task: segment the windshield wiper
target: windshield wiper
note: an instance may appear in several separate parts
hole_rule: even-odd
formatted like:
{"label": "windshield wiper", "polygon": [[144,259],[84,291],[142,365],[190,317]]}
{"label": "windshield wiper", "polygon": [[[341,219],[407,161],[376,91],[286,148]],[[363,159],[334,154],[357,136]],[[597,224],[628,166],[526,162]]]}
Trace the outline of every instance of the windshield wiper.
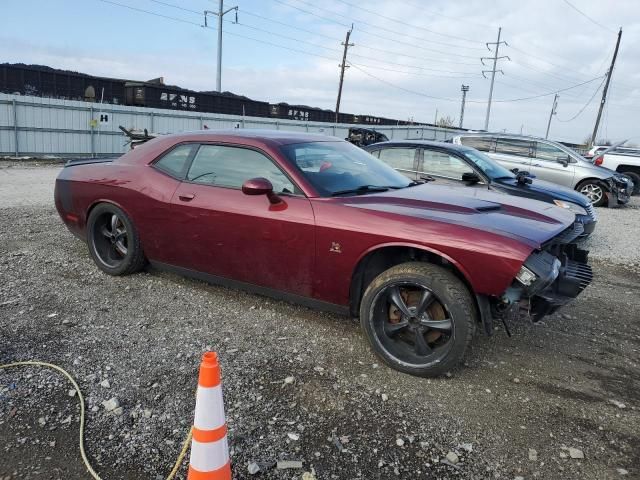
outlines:
{"label": "windshield wiper", "polygon": [[381,192],[388,191],[389,189],[394,187],[381,186],[367,185],[363,185],[356,188],[338,191],[331,193],[331,196],[336,196],[348,194],[361,194],[375,192]]}

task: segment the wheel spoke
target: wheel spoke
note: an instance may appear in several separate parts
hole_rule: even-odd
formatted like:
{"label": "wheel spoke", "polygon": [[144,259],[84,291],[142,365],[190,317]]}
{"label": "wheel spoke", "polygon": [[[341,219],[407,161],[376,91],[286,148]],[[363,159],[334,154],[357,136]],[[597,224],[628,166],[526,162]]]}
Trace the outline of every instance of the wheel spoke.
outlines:
{"label": "wheel spoke", "polygon": [[449,333],[452,329],[452,323],[450,319],[446,319],[442,320],[421,320],[419,324],[432,330]]}
{"label": "wheel spoke", "polygon": [[411,317],[411,313],[408,309],[406,304],[400,293],[399,287],[395,286],[390,289],[389,293],[389,297],[395,306],[399,309],[403,316]]}
{"label": "wheel spoke", "polygon": [[409,326],[409,322],[407,321],[401,321],[403,322],[395,323],[386,323],[385,326],[385,332],[387,336],[392,337],[398,333],[404,330]]}
{"label": "wheel spoke", "polygon": [[422,317],[428,307],[430,306],[434,299],[434,294],[430,291],[425,289],[422,294],[419,304],[418,304],[415,316],[418,318]]}
{"label": "wheel spoke", "polygon": [[125,256],[127,253],[127,249],[124,244],[122,240],[118,240],[114,245],[114,249],[123,256]]}
{"label": "wheel spoke", "polygon": [[111,233],[107,228],[106,226],[103,226],[100,231],[100,232],[104,237],[109,238],[111,237]]}
{"label": "wheel spoke", "polygon": [[117,229],[118,219],[117,215],[113,214],[112,213],[111,222],[111,231],[114,235],[117,233]]}
{"label": "wheel spoke", "polygon": [[419,329],[415,330],[415,351],[417,355],[424,356],[431,354],[432,350],[427,343],[424,337],[424,332]]}

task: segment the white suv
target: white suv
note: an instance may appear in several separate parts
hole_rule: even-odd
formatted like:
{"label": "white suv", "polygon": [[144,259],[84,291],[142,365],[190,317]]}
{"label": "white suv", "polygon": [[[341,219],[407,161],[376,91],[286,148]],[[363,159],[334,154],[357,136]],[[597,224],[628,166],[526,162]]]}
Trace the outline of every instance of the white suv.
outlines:
{"label": "white suv", "polygon": [[634,148],[627,148],[620,146],[625,142],[621,142],[611,146],[594,148],[592,159],[594,165],[601,166],[623,174],[630,178],[634,183],[633,195],[640,194],[640,149]]}

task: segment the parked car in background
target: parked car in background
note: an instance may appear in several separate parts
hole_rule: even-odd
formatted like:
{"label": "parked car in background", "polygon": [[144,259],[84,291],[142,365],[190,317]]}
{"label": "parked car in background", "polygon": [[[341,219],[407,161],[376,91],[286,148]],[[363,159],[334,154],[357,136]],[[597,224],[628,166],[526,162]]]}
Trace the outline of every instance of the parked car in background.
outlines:
{"label": "parked car in background", "polygon": [[578,296],[593,279],[586,252],[573,243],[584,229],[568,209],[484,190],[424,184],[410,180],[360,148],[337,138],[282,131],[227,130],[164,135],[142,144],[115,160],[69,162],[56,178],[55,203],[60,216],[70,231],[88,243],[88,250],[98,268],[109,275],[124,275],[141,270],[146,262],[182,274],[357,317],[373,350],[390,366],[406,373],[423,376],[443,374],[459,364],[479,325],[490,335],[494,318],[504,319],[519,313],[521,305],[536,322]]}
{"label": "parked car in background", "polygon": [[610,146],[593,150],[594,154],[592,158],[594,165],[601,166],[620,173],[630,178],[634,184],[633,195],[640,194],[640,149],[634,148],[626,148],[621,146],[626,142],[623,141]]}
{"label": "parked car in background", "polygon": [[382,133],[377,131],[373,129],[361,128],[351,127],[353,128],[349,128],[348,135],[345,139],[349,142],[355,145],[360,147],[364,147],[371,144],[379,142],[387,141],[388,137]]}
{"label": "parked car in background", "polygon": [[367,151],[413,180],[424,180],[437,185],[465,186],[469,188],[490,190],[551,203],[571,211],[576,215],[576,219],[584,226],[583,238],[592,233],[596,225],[597,217],[594,207],[586,196],[566,187],[530,177],[523,171],[515,173],[502,166],[483,153],[472,148],[448,143],[417,140],[383,142],[365,147]]}
{"label": "parked car in background", "polygon": [[605,150],[609,149],[615,145],[614,149],[615,153],[627,154],[630,155],[640,155],[640,148],[636,147],[632,147],[622,146],[627,140],[617,143],[613,145],[607,146],[600,145],[594,146],[583,156],[588,159],[592,159]]}
{"label": "parked car in background", "polygon": [[571,149],[557,142],[535,137],[495,133],[476,133],[455,136],[451,139],[452,143],[468,146],[484,152],[496,161],[509,169],[517,169],[527,171],[538,178],[574,189],[587,196],[594,206],[615,206],[628,203],[633,189],[633,182],[627,177],[602,167],[595,165]]}

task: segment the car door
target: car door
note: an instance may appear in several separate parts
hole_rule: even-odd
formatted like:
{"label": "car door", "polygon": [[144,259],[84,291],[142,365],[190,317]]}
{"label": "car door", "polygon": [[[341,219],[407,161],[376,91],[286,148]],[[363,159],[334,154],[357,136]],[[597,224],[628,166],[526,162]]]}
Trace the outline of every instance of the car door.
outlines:
{"label": "car door", "polygon": [[516,168],[523,171],[528,171],[531,164],[531,156],[533,152],[533,142],[527,139],[509,138],[497,137],[494,152],[489,152],[489,156],[510,170]]}
{"label": "car door", "polygon": [[[482,179],[481,173],[477,172],[463,159],[446,151],[424,147],[420,149],[419,177],[432,177],[434,183],[440,185],[453,185],[460,186],[469,184],[461,180],[464,173],[475,173]],[[471,185],[477,186],[482,185],[486,186],[485,182],[479,182]]]}
{"label": "car door", "polygon": [[534,174],[538,178],[572,188],[575,174],[575,166],[567,152],[564,151],[551,143],[540,141],[536,141],[535,146],[534,157],[530,169],[530,173]]}
{"label": "car door", "polygon": [[417,163],[418,159],[417,155],[418,149],[414,147],[389,147],[378,150],[378,158],[407,177],[413,180],[417,180],[418,178]]}
{"label": "car door", "polygon": [[[310,202],[269,156],[258,150],[241,146],[202,144],[194,156],[184,180],[175,192],[173,202],[173,225],[181,233],[176,248],[180,250],[181,266],[215,276],[299,295],[310,296],[314,269],[315,248],[314,215]],[[267,178],[273,185],[274,191],[282,199],[281,203],[272,204],[265,195],[250,196],[243,193],[241,187],[246,180],[257,177]]]}

